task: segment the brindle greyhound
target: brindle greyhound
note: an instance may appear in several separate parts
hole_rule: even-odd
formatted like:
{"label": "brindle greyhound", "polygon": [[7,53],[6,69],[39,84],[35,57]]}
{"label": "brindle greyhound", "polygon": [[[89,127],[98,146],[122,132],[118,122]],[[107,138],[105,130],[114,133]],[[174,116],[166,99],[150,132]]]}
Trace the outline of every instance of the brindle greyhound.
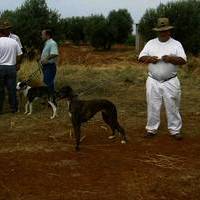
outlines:
{"label": "brindle greyhound", "polygon": [[104,122],[109,125],[112,131],[112,135],[108,137],[112,140],[115,136],[115,132],[116,130],[121,134],[122,138],[121,143],[125,144],[127,140],[126,137],[124,129],[120,126],[120,125],[117,118],[117,110],[115,105],[111,102],[107,100],[103,99],[84,100],[80,100],[78,99],[78,95],[74,93],[73,89],[69,86],[65,86],[60,89],[57,95],[58,95],[59,100],[60,99],[66,98],[68,102],[69,108],[69,114],[74,130],[76,141],[76,147],[75,147],[78,152],[79,148],[81,132],[81,123],[86,122],[94,116],[97,112],[101,112]]}

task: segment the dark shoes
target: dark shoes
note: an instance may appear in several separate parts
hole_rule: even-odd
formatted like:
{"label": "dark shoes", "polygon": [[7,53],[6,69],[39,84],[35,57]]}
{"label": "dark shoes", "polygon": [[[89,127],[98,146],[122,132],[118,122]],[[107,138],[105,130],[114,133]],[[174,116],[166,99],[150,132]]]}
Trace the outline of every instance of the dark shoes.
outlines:
{"label": "dark shoes", "polygon": [[176,140],[182,140],[183,138],[181,134],[179,132],[178,134],[172,135],[171,136]]}
{"label": "dark shoes", "polygon": [[13,113],[17,113],[18,111],[18,109],[16,108],[11,108],[10,112]]}
{"label": "dark shoes", "polygon": [[150,132],[146,132],[144,136],[144,138],[152,138],[157,134]]}
{"label": "dark shoes", "polygon": [[[182,140],[183,138],[182,134],[178,133],[178,134],[171,135],[172,138],[176,140]],[[144,136],[144,138],[151,138],[155,137],[156,134],[151,132],[146,132]]]}
{"label": "dark shoes", "polygon": [[6,112],[4,112],[0,110],[0,115],[4,114],[5,113],[5,114],[8,113],[13,113],[14,114],[18,112],[18,110],[16,109],[10,109],[10,110]]}

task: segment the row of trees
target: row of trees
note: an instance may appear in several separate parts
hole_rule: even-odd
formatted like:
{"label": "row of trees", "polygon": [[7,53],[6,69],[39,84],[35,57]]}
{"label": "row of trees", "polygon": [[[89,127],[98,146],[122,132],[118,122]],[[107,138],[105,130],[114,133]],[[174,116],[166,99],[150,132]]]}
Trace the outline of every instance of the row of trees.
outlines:
{"label": "row of trees", "polygon": [[132,33],[133,21],[130,15],[126,9],[121,9],[117,11],[114,10],[109,13],[108,17],[104,17],[103,15],[94,15],[87,17],[83,17],[61,18],[60,14],[57,11],[49,9],[47,5],[45,0],[26,0],[22,6],[13,11],[6,10],[0,14],[0,19],[5,20],[9,20],[13,25],[14,31],[19,35],[22,40],[24,46],[29,47],[36,48],[40,47],[41,43],[41,29],[49,28],[53,30],[56,40],[59,41],[70,40],[77,44],[81,42],[89,43],[96,48],[110,49],[113,43],[124,43],[129,38]]}
{"label": "row of trees", "polygon": [[172,2],[165,4],[167,5],[162,4],[155,9],[151,9],[146,11],[146,12],[143,16],[140,22],[139,29],[140,33],[142,34],[146,41],[154,37],[156,33],[151,29],[156,26],[157,20],[158,17],[162,17],[164,16],[169,18],[171,23],[175,28],[173,31],[174,37],[180,41],[188,52],[195,54],[196,54],[200,53],[200,36],[199,38],[200,30],[200,1],[198,0],[181,0],[183,1]]}
{"label": "row of trees", "polygon": [[7,10],[1,13],[1,17],[0,15],[1,20],[8,20],[12,23],[13,27],[13,31],[19,35],[21,40],[22,40],[23,46],[27,47],[28,48],[39,48],[41,45],[41,30],[48,27],[49,28],[53,28],[55,32],[56,37],[60,38],[61,36],[60,19],[60,15],[55,11],[48,9],[47,5],[45,1],[46,0],[26,0],[22,6],[18,8],[14,11]]}
{"label": "row of trees", "polygon": [[[25,47],[39,48],[42,44],[41,37],[41,30],[45,28],[49,28],[53,30],[56,40],[61,42],[65,40],[70,40],[77,44],[82,42],[89,43],[96,48],[110,49],[113,43],[117,43],[134,42],[134,39],[132,35],[133,25],[133,21],[129,12],[125,9],[115,10],[111,11],[107,17],[100,15],[92,15],[88,17],[83,17],[61,18],[60,14],[57,11],[49,9],[45,0],[26,0],[21,7],[18,8],[14,11],[7,10],[0,13],[0,19],[10,20],[14,27],[14,31],[20,36]],[[183,1],[170,2],[166,4],[161,4],[155,9],[148,9],[141,19],[139,27],[140,32],[146,41],[156,36],[152,28],[156,26],[158,16],[159,17],[169,17],[171,24],[175,26],[174,33],[174,37],[180,41],[188,52],[195,54],[200,53],[200,39],[199,35],[200,31],[200,0],[181,0]]]}
{"label": "row of trees", "polygon": [[66,34],[66,38],[68,38],[74,42],[75,43],[80,43],[81,41],[88,42],[93,46],[97,48],[102,47],[105,49],[110,49],[112,44],[115,43],[125,43],[128,38],[128,36],[132,33],[133,29],[133,21],[131,17],[131,16],[126,9],[121,9],[117,11],[114,10],[109,13],[108,17],[104,17],[103,15],[93,15],[89,17],[76,17],[64,19],[63,22],[65,26]]}

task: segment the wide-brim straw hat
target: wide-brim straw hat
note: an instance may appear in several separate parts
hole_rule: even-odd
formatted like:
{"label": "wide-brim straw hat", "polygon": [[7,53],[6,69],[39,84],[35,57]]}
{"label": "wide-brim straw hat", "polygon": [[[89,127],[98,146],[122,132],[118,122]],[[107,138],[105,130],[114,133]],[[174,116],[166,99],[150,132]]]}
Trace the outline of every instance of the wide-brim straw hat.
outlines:
{"label": "wide-brim straw hat", "polygon": [[157,27],[153,28],[154,31],[158,31],[158,32],[170,30],[174,28],[174,26],[171,26],[169,22],[169,19],[167,18],[158,18],[157,25]]}
{"label": "wide-brim straw hat", "polygon": [[12,28],[12,26],[10,22],[6,21],[1,21],[0,24],[0,30],[5,30],[11,28]]}

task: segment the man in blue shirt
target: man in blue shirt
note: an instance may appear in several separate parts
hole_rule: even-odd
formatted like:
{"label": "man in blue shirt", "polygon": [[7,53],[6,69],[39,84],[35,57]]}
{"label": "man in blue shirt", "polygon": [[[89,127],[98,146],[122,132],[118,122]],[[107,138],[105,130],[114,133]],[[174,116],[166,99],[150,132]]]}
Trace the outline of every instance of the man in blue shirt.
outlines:
{"label": "man in blue shirt", "polygon": [[43,67],[43,82],[48,86],[50,90],[54,91],[55,89],[54,82],[56,74],[56,65],[58,54],[58,48],[57,44],[52,38],[52,31],[50,30],[43,30],[42,33],[42,38],[45,43],[42,53],[41,58],[41,63]]}

